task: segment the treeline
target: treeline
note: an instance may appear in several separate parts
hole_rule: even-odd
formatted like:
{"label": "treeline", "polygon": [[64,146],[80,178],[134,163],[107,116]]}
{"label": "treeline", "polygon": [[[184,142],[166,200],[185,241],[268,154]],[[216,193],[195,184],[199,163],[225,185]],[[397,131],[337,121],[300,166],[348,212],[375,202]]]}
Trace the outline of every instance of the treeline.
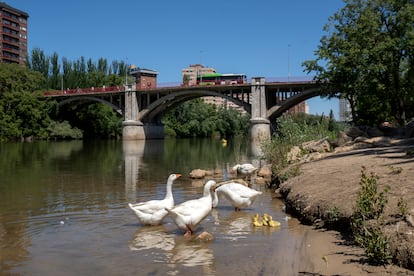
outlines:
{"label": "treeline", "polygon": [[[103,57],[96,62],[82,57],[78,60],[72,61],[62,57],[62,64],[59,63],[59,56],[55,53],[48,57],[41,49],[34,49],[28,59],[26,67],[14,64],[0,63],[0,141],[30,139],[70,139],[93,138],[119,138],[122,134],[122,117],[108,106],[100,103],[94,103],[78,105],[68,105],[58,108],[57,102],[43,96],[44,91],[54,89],[59,90],[68,88],[110,86],[122,85],[126,80],[129,84],[135,80],[131,77],[127,77],[127,70],[129,66],[124,62],[113,61],[110,65]],[[174,109],[164,117],[166,132],[169,136],[184,137],[194,136],[203,137],[218,135],[224,137],[247,133],[249,116],[243,115],[232,109],[219,108],[205,103],[200,100],[193,100]]]}
{"label": "treeline", "polygon": [[109,86],[114,86],[134,81],[133,78],[127,75],[129,66],[126,62],[114,60],[110,64],[106,58],[99,58],[96,63],[90,58],[81,57],[77,60],[73,61],[63,57],[60,63],[58,54],[54,53],[50,56],[46,55],[43,50],[36,48],[31,51],[26,63],[28,68],[39,73],[44,77],[43,88],[48,89],[54,89],[59,90],[68,88],[70,89]]}

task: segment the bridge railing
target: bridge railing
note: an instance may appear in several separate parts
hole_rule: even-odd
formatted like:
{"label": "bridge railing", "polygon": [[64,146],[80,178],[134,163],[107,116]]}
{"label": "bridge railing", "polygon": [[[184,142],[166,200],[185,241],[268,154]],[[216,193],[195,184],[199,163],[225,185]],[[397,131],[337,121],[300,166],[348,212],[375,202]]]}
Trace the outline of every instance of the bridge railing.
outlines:
{"label": "bridge railing", "polygon": [[56,90],[49,91],[45,91],[44,95],[48,96],[59,95],[72,95],[77,94],[94,93],[98,93],[103,92],[107,93],[116,92],[120,92],[125,91],[125,86],[121,85],[120,86],[102,87],[81,88],[72,89]]}
{"label": "bridge railing", "polygon": [[[80,88],[59,90],[45,91],[44,94],[46,96],[56,96],[71,95],[81,94],[104,93],[109,93],[124,92],[127,88],[123,85],[117,85],[119,86],[102,87]],[[283,82],[283,83],[296,82],[305,82],[313,80],[313,76],[294,76],[292,77],[265,77],[266,83]],[[183,83],[177,82],[161,82],[157,83],[157,87],[141,89],[144,90],[155,90],[159,88],[170,88],[181,87]],[[251,79],[247,79],[247,83],[251,83]],[[135,89],[139,91],[139,88]]]}

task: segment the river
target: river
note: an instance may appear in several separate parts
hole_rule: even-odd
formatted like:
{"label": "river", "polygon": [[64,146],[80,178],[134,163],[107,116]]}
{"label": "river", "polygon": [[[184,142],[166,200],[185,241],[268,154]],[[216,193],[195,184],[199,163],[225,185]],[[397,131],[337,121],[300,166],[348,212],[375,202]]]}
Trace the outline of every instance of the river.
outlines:
{"label": "river", "polygon": [[[206,180],[191,180],[188,173],[197,168],[210,170],[216,173],[211,177],[217,181],[226,180],[232,176],[229,170],[236,163],[246,162],[261,163],[252,154],[245,140],[229,140],[227,146],[215,139],[167,139],[162,140],[125,142],[119,141],[78,141],[15,143],[0,144],[0,275],[237,275],[287,275],[297,271],[297,262],[293,261],[301,245],[304,228],[295,218],[289,219],[283,209],[283,202],[274,197],[273,191],[259,184],[253,187],[264,192],[249,208],[236,213],[227,200],[223,200],[200,225],[195,234],[206,231],[214,235],[214,240],[207,242],[196,241],[191,237],[184,237],[182,231],[178,230],[171,218],[167,217],[161,226],[142,226],[129,208],[128,203],[162,198],[165,194],[165,184],[169,173],[179,173],[183,175],[173,184],[173,192],[176,203],[202,196],[202,187]],[[255,213],[272,215],[273,219],[282,222],[279,228],[253,227],[252,218]]]}

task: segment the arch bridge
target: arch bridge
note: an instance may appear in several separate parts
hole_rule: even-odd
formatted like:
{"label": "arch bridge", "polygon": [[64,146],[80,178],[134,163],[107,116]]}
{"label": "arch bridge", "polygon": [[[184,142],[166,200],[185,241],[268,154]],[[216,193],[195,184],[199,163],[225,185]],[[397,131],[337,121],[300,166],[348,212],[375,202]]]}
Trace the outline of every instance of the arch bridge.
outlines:
{"label": "arch bridge", "polygon": [[270,122],[274,120],[292,107],[310,98],[320,95],[321,84],[311,81],[266,82],[264,77],[254,77],[250,83],[233,85],[191,86],[173,86],[148,89],[136,89],[136,85],[54,91],[46,91],[44,96],[56,99],[60,106],[74,102],[88,102],[93,101],[107,104],[119,113],[124,116],[123,129],[123,140],[159,139],[164,137],[164,130],[161,120],[165,113],[186,101],[200,97],[209,96],[220,97],[232,102],[241,107],[247,112],[251,114],[250,127],[252,141],[259,141],[270,138]]}

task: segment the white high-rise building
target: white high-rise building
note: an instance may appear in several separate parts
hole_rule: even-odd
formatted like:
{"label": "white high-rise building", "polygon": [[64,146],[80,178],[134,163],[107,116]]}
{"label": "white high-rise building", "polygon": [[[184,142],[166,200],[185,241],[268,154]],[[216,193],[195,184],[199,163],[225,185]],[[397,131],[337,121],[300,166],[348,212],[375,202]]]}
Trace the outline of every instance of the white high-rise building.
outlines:
{"label": "white high-rise building", "polygon": [[352,117],[350,104],[349,101],[343,98],[340,98],[339,101],[339,121],[343,122],[347,122],[352,121]]}

